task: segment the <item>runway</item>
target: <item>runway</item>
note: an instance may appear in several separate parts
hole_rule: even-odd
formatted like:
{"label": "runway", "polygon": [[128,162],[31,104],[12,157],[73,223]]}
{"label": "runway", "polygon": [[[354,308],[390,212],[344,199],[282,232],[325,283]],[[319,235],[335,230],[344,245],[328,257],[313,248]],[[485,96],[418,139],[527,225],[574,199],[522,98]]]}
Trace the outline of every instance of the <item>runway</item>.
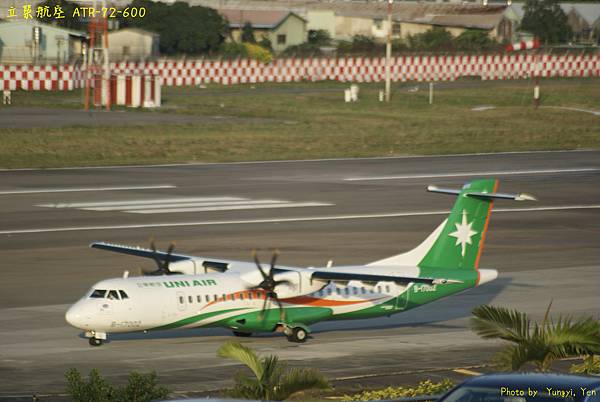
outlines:
{"label": "runway", "polygon": [[553,313],[596,314],[600,299],[597,289],[600,254],[600,151],[589,151],[334,160],[5,171],[0,171],[0,243],[3,279],[0,283],[0,397],[38,393],[59,393],[64,390],[63,373],[71,366],[86,372],[95,367],[109,378],[120,378],[130,370],[157,371],[162,382],[179,391],[202,391],[227,386],[237,366],[215,356],[216,349],[231,337],[227,331],[216,329],[121,335],[99,348],[92,348],[64,320],[64,311],[98,280],[122,275],[124,270],[153,269],[152,262],[87,248],[90,242],[98,240],[145,246],[152,235],[163,248],[173,239],[179,253],[248,260],[251,249],[279,248],[283,265],[314,266],[333,260],[335,265],[367,263],[412,248],[425,238],[443,218],[453,203],[452,197],[424,192],[428,184],[457,188],[469,180],[492,173],[500,179],[500,192],[528,192],[540,198],[536,203],[496,202],[480,266],[499,269],[500,277],[495,282],[427,306],[385,319],[316,324],[313,337],[307,344],[290,344],[283,336],[265,335],[243,340],[264,353],[274,352],[296,364],[321,368],[331,378],[437,367],[460,367],[485,362],[499,345],[471,334],[468,321],[471,308],[486,303],[518,308],[539,317],[553,298]]}

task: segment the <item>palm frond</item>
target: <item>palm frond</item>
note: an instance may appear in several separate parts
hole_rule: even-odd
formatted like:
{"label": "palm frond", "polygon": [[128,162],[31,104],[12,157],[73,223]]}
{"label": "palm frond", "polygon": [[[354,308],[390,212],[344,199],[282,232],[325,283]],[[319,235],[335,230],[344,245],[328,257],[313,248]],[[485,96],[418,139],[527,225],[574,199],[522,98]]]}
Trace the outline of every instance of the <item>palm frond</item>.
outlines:
{"label": "palm frond", "polygon": [[509,310],[505,308],[486,305],[482,305],[473,310],[474,317],[471,318],[472,329],[479,335],[484,338],[496,338],[518,343],[529,339],[529,332],[530,320],[527,314],[514,310]]}
{"label": "palm frond", "polygon": [[218,349],[217,354],[219,357],[235,359],[248,367],[254,374],[259,381],[263,376],[263,367],[260,359],[252,349],[238,342],[230,341],[224,344]]}
{"label": "palm frond", "polygon": [[282,377],[274,395],[274,400],[282,400],[286,399],[293,394],[300,391],[311,389],[330,389],[330,385],[327,379],[319,372],[313,369],[308,369],[292,368]]}
{"label": "palm frond", "polygon": [[546,330],[546,342],[555,348],[561,349],[564,354],[579,355],[586,354],[584,355],[600,354],[600,322],[590,317],[575,321],[570,317],[560,317],[555,325]]}

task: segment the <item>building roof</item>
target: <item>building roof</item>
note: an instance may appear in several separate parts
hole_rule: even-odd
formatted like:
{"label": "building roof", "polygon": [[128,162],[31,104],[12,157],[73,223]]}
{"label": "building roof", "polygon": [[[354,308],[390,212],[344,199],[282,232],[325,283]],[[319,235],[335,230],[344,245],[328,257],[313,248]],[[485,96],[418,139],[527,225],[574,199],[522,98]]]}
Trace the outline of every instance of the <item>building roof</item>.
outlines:
{"label": "building roof", "polygon": [[[467,16],[484,15],[491,15],[502,14],[507,7],[504,5],[491,5],[485,6],[478,4],[431,3],[400,1],[402,2],[394,2],[392,8],[392,15],[395,20],[408,22],[421,20],[435,16],[450,15],[463,15]],[[311,4],[307,6],[310,9],[329,9],[341,16],[350,16],[370,18],[385,18],[387,11],[387,2],[374,2],[354,1],[350,2],[334,1],[329,3]]]}
{"label": "building roof", "polygon": [[442,26],[457,27],[489,30],[495,28],[501,22],[504,17],[502,14],[471,14],[469,15],[440,15],[426,16],[426,17],[414,20],[413,22],[421,22],[427,24]]}
{"label": "building roof", "polygon": [[128,33],[130,33],[147,36],[157,36],[158,34],[154,32],[138,28],[130,27],[132,28],[124,28],[112,31],[109,32],[109,35]]}
{"label": "building roof", "polygon": [[87,38],[87,33],[66,28],[50,24],[45,24],[38,21],[39,20],[17,20],[13,21],[5,20],[0,20],[0,27],[9,29],[12,27],[23,25],[34,27],[39,27],[43,30],[52,30],[62,32],[69,35],[74,36]]}
{"label": "building roof", "polygon": [[249,22],[254,28],[274,29],[291,16],[295,16],[306,23],[305,19],[290,11],[278,10],[264,11],[266,10],[244,9],[220,9],[219,11],[229,22],[229,26],[232,28],[239,28]]}

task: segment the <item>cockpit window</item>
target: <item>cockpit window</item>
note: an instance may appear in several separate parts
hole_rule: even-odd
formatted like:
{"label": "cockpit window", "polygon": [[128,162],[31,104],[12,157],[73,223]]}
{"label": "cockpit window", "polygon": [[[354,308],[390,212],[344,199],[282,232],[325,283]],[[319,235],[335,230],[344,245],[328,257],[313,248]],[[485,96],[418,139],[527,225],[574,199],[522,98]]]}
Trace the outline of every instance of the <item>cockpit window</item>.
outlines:
{"label": "cockpit window", "polygon": [[107,290],[95,289],[94,290],[90,296],[90,298],[104,298]]}
{"label": "cockpit window", "polygon": [[120,299],[117,291],[115,290],[110,290],[107,298],[111,300],[118,300]]}
{"label": "cockpit window", "polygon": [[126,292],[122,290],[119,290],[120,296],[121,294],[121,299],[127,299],[129,298]]}

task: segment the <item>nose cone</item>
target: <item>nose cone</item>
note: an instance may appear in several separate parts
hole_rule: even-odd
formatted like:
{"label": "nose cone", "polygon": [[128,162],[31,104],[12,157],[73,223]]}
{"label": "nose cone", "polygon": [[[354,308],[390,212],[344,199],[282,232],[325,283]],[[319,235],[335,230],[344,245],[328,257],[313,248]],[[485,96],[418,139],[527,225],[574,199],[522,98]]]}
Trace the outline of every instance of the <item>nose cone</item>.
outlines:
{"label": "nose cone", "polygon": [[70,325],[74,327],[83,329],[83,317],[81,313],[81,307],[76,304],[75,304],[68,309],[65,315],[65,319]]}

